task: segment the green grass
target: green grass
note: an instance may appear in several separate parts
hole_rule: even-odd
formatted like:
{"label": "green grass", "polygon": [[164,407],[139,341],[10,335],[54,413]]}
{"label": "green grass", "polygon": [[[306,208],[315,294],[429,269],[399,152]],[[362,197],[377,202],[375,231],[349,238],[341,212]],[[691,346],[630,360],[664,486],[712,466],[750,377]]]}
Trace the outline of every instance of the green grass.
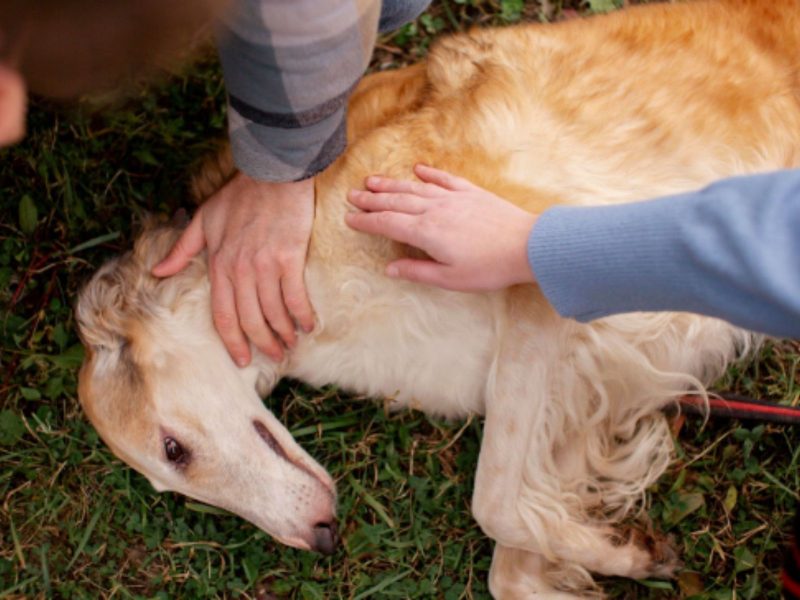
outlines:
{"label": "green grass", "polygon": [[[76,369],[82,357],[70,308],[80,285],[104,259],[129,247],[144,212],[169,215],[186,203],[186,173],[224,131],[224,92],[217,63],[208,56],[186,71],[108,110],[58,108],[37,100],[31,108],[29,136],[22,145],[0,152],[0,505],[0,598],[196,597],[303,598],[488,598],[486,582],[492,544],[482,535],[468,512],[480,435],[480,423],[444,424],[414,412],[388,416],[379,404],[289,382],[281,385],[267,402],[311,453],[330,469],[338,481],[344,547],[329,559],[282,547],[244,521],[171,494],[156,494],[145,480],[112,456],[82,415],[76,399]],[[680,429],[678,461],[653,492],[650,513],[658,526],[676,537],[687,567],[678,582],[650,584],[610,579],[604,585],[618,598],[777,598],[777,570],[798,488],[798,434],[791,429],[712,422],[703,430],[691,419]],[[380,44],[374,66],[386,69],[419,58],[438,33],[475,24],[500,24],[521,19],[559,18],[569,12],[612,8],[613,2],[550,2],[547,12],[535,1],[438,2],[425,16]],[[733,370],[719,388],[796,405],[799,344],[786,342],[770,345],[751,367]]]}

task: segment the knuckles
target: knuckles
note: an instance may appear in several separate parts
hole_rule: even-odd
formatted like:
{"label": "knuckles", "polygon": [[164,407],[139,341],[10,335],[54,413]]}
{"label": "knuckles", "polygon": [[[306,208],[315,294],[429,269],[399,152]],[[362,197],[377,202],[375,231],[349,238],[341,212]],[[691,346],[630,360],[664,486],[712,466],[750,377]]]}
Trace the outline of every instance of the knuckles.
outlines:
{"label": "knuckles", "polygon": [[263,252],[257,252],[252,258],[252,267],[259,278],[262,279],[268,276],[274,269],[274,258],[270,253]]}
{"label": "knuckles", "polygon": [[302,255],[299,254],[290,250],[280,250],[275,255],[275,260],[283,272],[293,269],[299,264],[302,265]]}
{"label": "knuckles", "polygon": [[248,257],[240,254],[232,261],[230,271],[238,281],[249,277],[255,270],[252,260]]}

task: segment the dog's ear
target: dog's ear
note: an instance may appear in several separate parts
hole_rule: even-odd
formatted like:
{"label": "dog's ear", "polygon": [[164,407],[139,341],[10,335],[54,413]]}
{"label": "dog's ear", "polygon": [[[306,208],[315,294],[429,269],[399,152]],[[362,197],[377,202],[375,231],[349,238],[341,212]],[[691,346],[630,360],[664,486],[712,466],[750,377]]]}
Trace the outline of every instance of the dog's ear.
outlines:
{"label": "dog's ear", "polygon": [[[145,365],[152,363],[155,346],[147,340],[145,323],[158,310],[155,293],[159,281],[150,274],[146,264],[156,259],[149,257],[167,247],[180,234],[172,229],[161,227],[144,232],[137,241],[135,250],[106,262],[79,293],[75,311],[78,332],[87,353],[79,377],[79,398],[91,420],[108,442],[108,431],[134,423],[141,423],[149,394],[145,376]],[[153,227],[152,222],[145,227]]]}
{"label": "dog's ear", "polygon": [[143,276],[149,276],[153,267],[166,257],[183,231],[183,227],[165,226],[153,218],[147,218],[143,223],[142,233],[138,236],[134,244],[133,256]]}
{"label": "dog's ear", "polygon": [[153,266],[164,257],[180,234],[180,230],[156,225],[156,220],[148,218],[144,223],[144,230],[135,243],[134,250],[105,263],[79,293],[75,311],[80,336],[86,346],[95,349],[117,349],[129,342],[132,323],[143,318],[153,310],[156,300],[154,293],[160,281],[149,273]]}
{"label": "dog's ear", "polygon": [[79,375],[79,396],[82,404],[90,414],[100,416],[124,423],[126,417],[133,413],[146,397],[145,388],[145,381],[142,369],[135,359],[131,340],[123,338],[119,346],[112,348],[104,346],[87,346],[87,355]]}
{"label": "dog's ear", "polygon": [[119,345],[112,347],[106,346],[110,340],[105,338],[101,346],[87,344],[98,341],[93,335],[99,332],[83,326],[81,338],[86,346],[86,355],[78,377],[78,398],[90,422],[94,425],[101,437],[112,449],[116,455],[130,463],[134,460],[116,443],[120,431],[125,431],[127,436],[137,436],[143,440],[151,429],[153,413],[150,389],[143,369],[139,364],[135,355],[135,341],[126,337],[110,338]]}
{"label": "dog's ear", "polygon": [[106,423],[109,419],[121,422],[135,408],[130,400],[143,397],[143,377],[136,363],[133,350],[132,324],[140,313],[138,306],[139,299],[135,287],[129,279],[138,272],[131,252],[106,263],[80,292],[75,310],[78,332],[86,351],[86,357],[79,376],[79,397],[94,423],[100,418]]}
{"label": "dog's ear", "polygon": [[125,281],[124,273],[129,271],[128,265],[131,261],[131,254],[127,253],[108,262],[100,269],[84,287],[79,294],[75,310],[79,336],[87,349],[94,352],[119,350],[126,342],[127,323],[130,313],[131,292]]}

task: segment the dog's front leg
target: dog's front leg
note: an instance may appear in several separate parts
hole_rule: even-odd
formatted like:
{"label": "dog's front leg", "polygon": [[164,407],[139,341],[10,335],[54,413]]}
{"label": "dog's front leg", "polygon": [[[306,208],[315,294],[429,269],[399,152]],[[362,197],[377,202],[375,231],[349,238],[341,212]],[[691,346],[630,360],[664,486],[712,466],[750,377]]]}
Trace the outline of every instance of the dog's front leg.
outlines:
{"label": "dog's front leg", "polygon": [[489,590],[495,600],[573,600],[586,597],[569,592],[556,590],[549,582],[547,574],[548,566],[546,559],[541,555],[497,544],[494,551],[489,576]]}
{"label": "dog's front leg", "polygon": [[474,516],[486,534],[507,548],[523,550],[542,557],[559,568],[568,565],[583,567],[567,569],[573,575],[559,581],[559,588],[584,589],[592,583],[585,570],[634,578],[668,574],[673,564],[662,564],[663,560],[646,546],[626,537],[607,524],[597,524],[588,516],[591,506],[563,482],[591,476],[580,471],[587,463],[579,453],[586,451],[579,444],[575,445],[571,471],[566,473],[557,456],[558,447],[570,451],[569,436],[577,425],[567,425],[569,406],[590,401],[588,387],[576,384],[580,375],[570,359],[582,338],[578,324],[562,320],[531,290],[523,288],[510,293],[504,314],[507,321],[500,348],[487,384],[485,425],[476,476],[472,507]]}
{"label": "dog's front leg", "polygon": [[485,421],[472,502],[473,514],[486,534],[506,546],[539,552],[541,548],[533,547],[530,524],[526,523],[518,509],[526,473],[530,473],[530,462],[540,459],[531,452],[541,453],[543,447],[539,442],[548,428],[547,416],[550,399],[549,378],[561,352],[564,323],[532,288],[512,289],[505,298],[501,311],[500,346],[489,376],[486,391]]}

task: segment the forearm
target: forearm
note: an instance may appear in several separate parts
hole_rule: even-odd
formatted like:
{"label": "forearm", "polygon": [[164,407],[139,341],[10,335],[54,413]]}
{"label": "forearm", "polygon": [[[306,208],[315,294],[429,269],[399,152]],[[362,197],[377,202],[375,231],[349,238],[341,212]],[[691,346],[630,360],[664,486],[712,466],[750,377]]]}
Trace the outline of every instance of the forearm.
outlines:
{"label": "forearm", "polygon": [[295,181],[310,177],[327,167],[345,148],[345,128],[346,106],[350,91],[360,78],[368,64],[375,38],[380,7],[380,1],[358,2],[351,0],[281,0],[268,2],[261,0],[238,0],[234,11],[219,29],[219,50],[229,97],[229,127],[234,160],[238,168],[255,179],[270,181]]}
{"label": "forearm", "polygon": [[800,337],[800,171],[786,171],[778,173],[725,180],[701,191],[642,203],[604,207],[557,207],[547,211],[539,218],[528,241],[529,262],[543,291],[561,315],[585,321],[621,312],[670,310],[696,312],[722,318],[741,326],[775,335]]}

